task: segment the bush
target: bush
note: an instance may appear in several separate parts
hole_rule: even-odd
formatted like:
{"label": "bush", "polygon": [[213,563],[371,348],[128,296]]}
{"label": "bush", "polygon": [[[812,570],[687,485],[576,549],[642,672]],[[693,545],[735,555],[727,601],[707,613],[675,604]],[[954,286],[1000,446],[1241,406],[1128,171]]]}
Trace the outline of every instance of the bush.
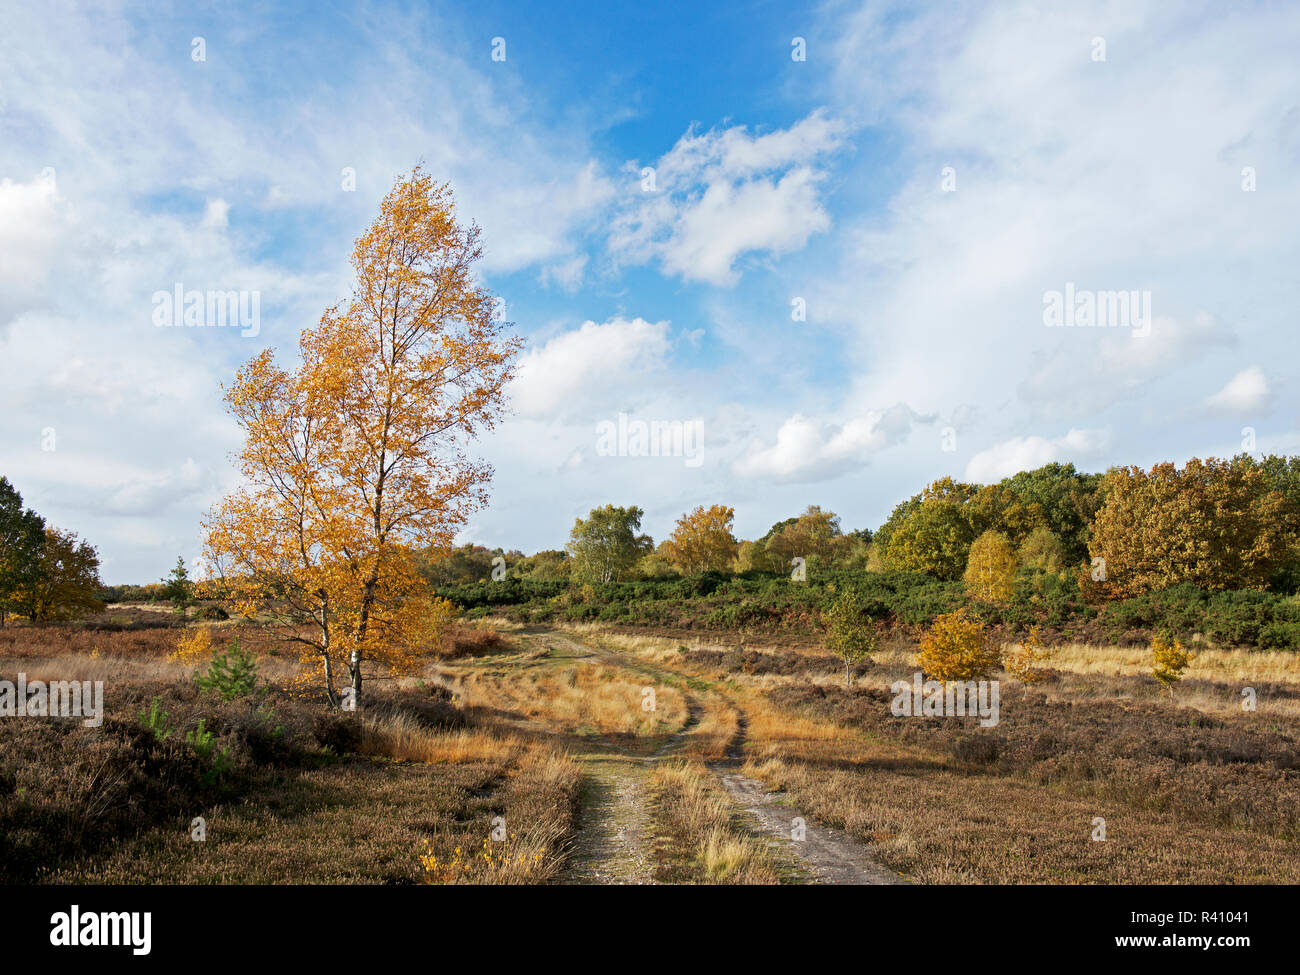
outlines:
{"label": "bush", "polygon": [[965,609],[960,609],[936,618],[932,628],[923,635],[917,663],[927,676],[942,681],[980,680],[988,677],[999,664],[999,652],[982,623],[969,617]]}
{"label": "bush", "polygon": [[1151,645],[1153,660],[1153,675],[1159,683],[1167,689],[1172,697],[1174,684],[1182,679],[1183,671],[1191,662],[1192,654],[1176,639],[1171,642],[1165,634],[1157,634],[1153,639]]}

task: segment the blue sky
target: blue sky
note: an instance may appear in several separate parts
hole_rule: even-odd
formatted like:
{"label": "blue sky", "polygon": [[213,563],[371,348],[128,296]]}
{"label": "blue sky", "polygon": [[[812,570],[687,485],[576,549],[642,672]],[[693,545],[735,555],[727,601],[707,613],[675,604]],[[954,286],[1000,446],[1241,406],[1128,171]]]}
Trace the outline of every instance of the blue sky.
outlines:
{"label": "blue sky", "polygon": [[[639,504],[656,539],[696,504],[731,503],[745,538],[815,502],[841,513],[845,528],[877,527],[895,503],[944,474],[982,482],[1057,459],[1088,469],[1214,454],[1297,451],[1296,331],[1300,140],[1299,9],[1282,5],[1084,3],[1068,5],[657,4],[75,5],[17,2],[0,14],[0,469],[52,523],[77,531],[99,546],[106,581],[149,581],[198,551],[200,515],[235,482],[236,431],[221,407],[220,384],[266,345],[289,361],[299,332],[348,291],[347,254],[395,176],[418,162],[454,187],[460,214],[484,227],[483,277],[528,343],[512,393],[514,415],[478,445],[496,470],[491,506],[474,517],[463,539],[527,550],[561,546],[575,517],[602,503]],[[258,293],[258,331],[154,327],[152,295],[175,288]],[[623,412],[633,419],[700,424],[704,458],[601,456],[596,429]],[[1045,328],[1046,296],[1069,286],[1083,293],[1149,292],[1151,318],[1106,328]],[[793,38],[805,39],[806,60],[791,59]]]}

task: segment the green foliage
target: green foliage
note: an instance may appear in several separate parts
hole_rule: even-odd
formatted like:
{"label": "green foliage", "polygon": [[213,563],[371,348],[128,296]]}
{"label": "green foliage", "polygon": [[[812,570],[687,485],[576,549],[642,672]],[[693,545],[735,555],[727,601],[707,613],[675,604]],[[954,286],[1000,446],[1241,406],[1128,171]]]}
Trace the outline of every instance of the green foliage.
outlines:
{"label": "green foliage", "polygon": [[1086,536],[1088,527],[1100,501],[1098,492],[1102,474],[1081,474],[1070,464],[1053,463],[1031,471],[1020,472],[1000,482],[1028,505],[1037,505],[1043,520],[1040,526],[1055,535],[1061,542],[1063,564],[1077,564],[1087,556]]}
{"label": "green foliage", "polygon": [[640,558],[653,550],[653,543],[649,536],[639,534],[643,510],[635,506],[624,508],[610,505],[591,510],[587,519],[576,519],[566,548],[573,560],[575,577],[583,581],[609,583],[626,575]]}
{"label": "green foliage", "polygon": [[21,495],[6,478],[0,476],[0,623],[3,623],[4,613],[16,610],[18,593],[31,587],[38,574],[40,557],[45,541],[45,521],[30,508],[24,508]]}
{"label": "green foliage", "polygon": [[99,556],[94,547],[74,534],[47,525],[35,565],[27,574],[26,580],[8,597],[9,605],[33,621],[72,618],[83,613],[99,611],[103,608],[96,595],[103,586],[99,576]]}
{"label": "green foliage", "polygon": [[206,719],[198,718],[196,730],[186,733],[185,739],[187,744],[191,745],[198,756],[205,761],[210,763],[210,767],[204,772],[202,780],[205,785],[212,786],[232,766],[228,747],[216,752],[216,735],[206,730]]}
{"label": "green foliage", "polygon": [[196,682],[202,691],[216,693],[227,700],[253,693],[256,687],[256,655],[242,648],[238,639],[233,639],[225,651],[215,653],[206,672],[196,676]]}
{"label": "green foliage", "polygon": [[544,550],[510,563],[509,570],[510,577],[541,581],[560,582],[567,581],[570,575],[572,562],[567,553],[561,550]]}
{"label": "green foliage", "polygon": [[143,711],[139,712],[139,720],[153,735],[158,741],[164,741],[171,736],[173,729],[167,727],[168,719],[168,714],[161,709],[161,701],[160,697],[155,697],[148,712]]}
{"label": "green foliage", "polygon": [[524,556],[518,552],[505,553],[502,549],[489,549],[481,545],[467,544],[453,549],[448,553],[420,552],[417,557],[417,572],[433,586],[461,584],[491,580],[495,559],[504,559],[507,569]]}
{"label": "green foliage", "polygon": [[960,579],[966,565],[969,550],[975,535],[958,502],[948,499],[927,499],[890,534],[885,559],[888,568],[895,571],[924,572],[945,580]]}

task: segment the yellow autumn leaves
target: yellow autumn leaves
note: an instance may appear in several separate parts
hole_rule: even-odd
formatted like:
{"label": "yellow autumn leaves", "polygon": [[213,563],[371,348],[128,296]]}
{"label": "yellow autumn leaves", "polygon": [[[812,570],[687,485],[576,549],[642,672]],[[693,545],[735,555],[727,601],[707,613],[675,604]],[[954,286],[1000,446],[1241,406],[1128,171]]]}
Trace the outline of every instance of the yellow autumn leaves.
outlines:
{"label": "yellow autumn leaves", "polygon": [[245,485],[224,499],[208,517],[205,554],[241,614],[273,626],[302,649],[305,662],[320,666],[330,701],[338,702],[335,679],[346,672],[359,705],[361,661],[397,672],[408,672],[437,642],[437,631],[451,607],[433,597],[415,565],[414,549],[446,551],[466,519],[484,503],[492,468],[465,455],[466,444],[498,419],[520,341],[506,336],[494,297],[477,286],[472,265],[481,255],[478,227],[458,225],[450,192],[417,168],[397,182],[381,204],[379,217],[357,241],[350,261],[357,277],[352,294],[299,336],[300,364],[291,371],[278,367],[269,349],[246,363],[225,393],[228,407],[247,439],[238,461]]}

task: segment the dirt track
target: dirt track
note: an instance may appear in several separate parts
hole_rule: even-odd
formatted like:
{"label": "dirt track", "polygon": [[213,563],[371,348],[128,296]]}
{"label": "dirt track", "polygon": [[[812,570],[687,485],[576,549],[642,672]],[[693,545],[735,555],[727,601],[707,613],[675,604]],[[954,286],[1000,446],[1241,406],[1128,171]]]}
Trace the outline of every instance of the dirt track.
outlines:
{"label": "dirt track", "polygon": [[[697,690],[687,694],[688,716],[683,728],[650,752],[634,755],[623,743],[605,735],[586,739],[575,757],[585,768],[583,806],[566,881],[577,884],[654,884],[651,852],[652,826],[646,804],[645,781],[656,763],[675,757],[698,722],[702,705]],[[845,833],[800,816],[781,793],[771,793],[762,783],[739,772],[747,721],[743,710],[728,700],[728,705],[737,710],[737,732],[725,759],[707,765],[742,811],[753,834],[794,856],[807,882],[822,884],[857,884],[872,885],[906,883],[904,879],[873,860],[869,846]],[[591,645],[561,631],[537,628],[527,631],[530,642],[560,651],[566,659],[618,667],[658,682],[686,686],[691,677],[632,654]],[[803,818],[802,838],[795,838],[795,819]],[[532,720],[527,723],[534,732],[543,729]]]}

